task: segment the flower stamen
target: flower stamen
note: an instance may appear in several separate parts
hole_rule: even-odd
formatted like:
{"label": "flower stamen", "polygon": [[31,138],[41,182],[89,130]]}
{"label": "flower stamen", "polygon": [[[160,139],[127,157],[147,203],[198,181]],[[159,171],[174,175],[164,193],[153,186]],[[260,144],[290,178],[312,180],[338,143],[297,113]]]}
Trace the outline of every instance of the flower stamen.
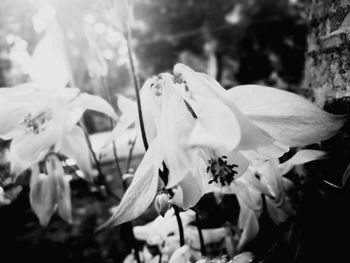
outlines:
{"label": "flower stamen", "polygon": [[239,167],[235,164],[228,164],[227,161],[227,156],[223,156],[216,159],[212,159],[208,160],[209,164],[206,170],[207,172],[212,174],[212,178],[208,183],[210,184],[214,182],[216,183],[220,183],[222,186],[229,185],[234,181],[234,178],[237,173],[238,172],[234,169]]}
{"label": "flower stamen", "polygon": [[31,133],[34,134],[38,134],[43,131],[47,128],[47,124],[50,119],[47,113],[45,112],[40,112],[36,115],[32,115],[31,113],[26,114],[22,123],[27,134]]}

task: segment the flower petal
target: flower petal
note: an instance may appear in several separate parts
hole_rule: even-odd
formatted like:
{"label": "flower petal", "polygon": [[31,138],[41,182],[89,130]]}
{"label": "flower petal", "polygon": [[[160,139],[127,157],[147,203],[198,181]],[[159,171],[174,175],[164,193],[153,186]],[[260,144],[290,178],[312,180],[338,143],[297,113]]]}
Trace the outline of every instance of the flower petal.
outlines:
{"label": "flower petal", "polygon": [[277,89],[268,87],[253,85],[245,85],[235,87],[227,92],[227,96],[228,100],[234,102],[238,107],[247,117],[251,122],[265,131],[278,141],[292,147],[299,146],[303,146],[328,139],[336,134],[343,125],[346,119],[345,116],[339,116],[333,115],[322,110],[304,98],[295,94]]}
{"label": "flower petal", "polygon": [[22,120],[27,112],[26,105],[22,103],[5,103],[1,105],[0,116],[0,138],[5,139],[12,139],[12,136],[8,134],[13,130],[17,129],[16,128]]}
{"label": "flower petal", "polygon": [[307,163],[312,161],[317,160],[324,158],[326,158],[326,153],[322,151],[321,151],[305,149],[299,151],[288,160],[285,162],[279,165],[278,170],[279,175],[283,175],[289,172],[294,166]]}
{"label": "flower petal", "polygon": [[63,39],[62,33],[58,26],[56,25],[50,27],[35,49],[33,55],[30,68],[30,74],[33,80],[39,83],[47,89],[54,88],[59,88],[63,87],[68,83],[69,79],[69,70],[67,64],[66,57],[63,46]]}
{"label": "flower petal", "polygon": [[33,210],[39,219],[41,226],[47,226],[47,225],[55,210],[56,205],[57,201],[57,185],[54,176],[51,174],[48,175],[40,174],[38,165],[33,165],[32,172],[30,184],[30,203]]}
{"label": "flower petal", "polygon": [[[217,81],[207,74],[201,73],[197,73],[187,66],[182,64],[176,64],[174,68],[174,74],[182,74],[190,90],[196,100],[203,99],[208,99],[219,100],[231,110],[240,128],[242,136],[240,138],[239,145],[237,145],[237,149],[242,150],[250,150],[266,146],[271,145],[274,141],[268,134],[251,123],[248,120],[236,106],[234,101],[227,97],[227,92]],[[203,107],[209,109],[209,106],[204,104]],[[216,117],[221,120],[221,114],[220,117]],[[210,107],[210,111],[214,108]]]}
{"label": "flower petal", "polygon": [[18,149],[17,153],[19,157],[25,160],[37,160],[39,156],[43,151],[47,150],[57,142],[59,138],[60,132],[60,127],[52,122],[47,125],[46,129],[36,134],[30,133],[25,135],[18,139],[16,137],[12,142],[12,144],[18,144]]}
{"label": "flower petal", "polygon": [[158,136],[161,146],[159,150],[162,157],[169,171],[168,183],[166,187],[170,188],[178,184],[188,172],[194,169],[194,162],[195,152],[199,151],[196,149],[188,149],[186,143],[185,139],[192,129],[195,120],[187,109],[183,100],[175,90],[171,87],[163,87],[162,104],[162,110],[159,118],[158,131]]}
{"label": "flower petal", "polygon": [[156,164],[154,163],[158,158],[157,156],[158,152],[159,142],[156,138],[151,144],[143,159],[138,167],[136,171],[133,179],[130,185],[125,193],[121,202],[112,216],[108,221],[98,228],[101,229],[110,226],[115,226],[134,219],[141,215],[149,206],[152,202],[155,196],[157,190],[158,182],[158,171],[157,167],[159,167],[160,163]]}
{"label": "flower petal", "polygon": [[188,263],[191,257],[191,253],[190,248],[188,245],[184,245],[176,250],[174,252],[171,256],[169,260],[169,263]]}
{"label": "flower petal", "polygon": [[48,176],[54,176],[56,182],[57,194],[58,212],[61,218],[67,222],[72,223],[71,199],[70,192],[70,187],[68,178],[65,178],[65,176],[61,161],[60,161],[56,155],[49,155],[46,159],[46,167],[48,172]]}
{"label": "flower petal", "polygon": [[81,93],[72,103],[72,107],[79,107],[84,110],[88,109],[91,110],[103,113],[112,118],[116,120],[118,119],[118,118],[112,106],[104,99],[98,96],[85,93]]}
{"label": "flower petal", "polygon": [[71,158],[76,161],[78,166],[83,172],[87,179],[91,180],[91,176],[93,175],[93,170],[91,162],[90,152],[85,136],[84,132],[81,127],[75,125],[71,130],[71,131],[63,135],[60,145],[55,149],[60,152],[66,156]]}
{"label": "flower petal", "polygon": [[228,107],[218,100],[201,98],[197,105],[197,103],[188,101],[198,117],[198,118],[189,139],[189,146],[202,146],[217,150],[221,152],[227,152],[231,151],[237,147],[241,140],[241,128],[235,116]]}

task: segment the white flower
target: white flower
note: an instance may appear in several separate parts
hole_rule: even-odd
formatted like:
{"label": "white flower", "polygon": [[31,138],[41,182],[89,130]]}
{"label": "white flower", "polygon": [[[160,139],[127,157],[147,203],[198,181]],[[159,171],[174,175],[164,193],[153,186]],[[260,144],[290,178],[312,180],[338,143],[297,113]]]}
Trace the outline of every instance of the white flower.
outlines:
{"label": "white flower", "polygon": [[195,205],[207,189],[209,181],[228,185],[246,171],[249,163],[242,153],[248,156],[263,159],[277,158],[288,151],[290,147],[306,145],[328,139],[334,135],[343,125],[345,118],[330,114],[320,109],[305,99],[292,93],[272,88],[253,85],[239,86],[227,91],[208,75],[196,72],[182,64],[177,64],[174,68],[174,76],[167,73],[162,74],[145,83],[142,105],[145,119],[147,137],[151,144],[135,174],[134,179],[117,210],[107,224],[119,224],[137,217],[150,205],[157,191],[159,170],[168,169],[168,181],[165,187],[168,189],[176,187],[181,196],[179,205],[185,209]]}
{"label": "white flower", "polygon": [[10,88],[0,88],[0,102],[2,106],[0,110],[0,138],[5,139],[12,139],[10,151],[11,172],[16,176],[35,163],[41,160],[44,155],[50,150],[61,153],[74,159],[87,177],[91,174],[90,154],[83,130],[77,124],[84,112],[88,109],[101,112],[115,119],[118,119],[112,107],[103,99],[99,97],[80,92],[78,88],[63,88],[47,89],[34,83],[30,83]]}

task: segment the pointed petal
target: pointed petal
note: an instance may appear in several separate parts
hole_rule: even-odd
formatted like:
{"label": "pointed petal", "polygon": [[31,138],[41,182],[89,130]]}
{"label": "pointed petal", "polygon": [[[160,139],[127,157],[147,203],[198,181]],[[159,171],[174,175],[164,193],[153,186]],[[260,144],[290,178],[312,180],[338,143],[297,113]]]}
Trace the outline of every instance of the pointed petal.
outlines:
{"label": "pointed petal", "polygon": [[279,165],[278,170],[279,175],[283,175],[289,172],[294,166],[306,163],[324,158],[326,158],[326,153],[322,151],[304,149],[299,151],[288,160],[285,162]]}
{"label": "pointed petal", "polygon": [[72,103],[72,107],[79,107],[84,110],[88,109],[91,110],[103,113],[112,118],[116,120],[118,119],[118,118],[112,106],[104,99],[98,96],[85,93],[81,93]]}
{"label": "pointed petal", "polygon": [[38,165],[33,165],[32,172],[30,184],[30,203],[33,210],[39,219],[41,226],[47,226],[54,212],[57,201],[57,187],[56,182],[53,175],[49,174],[49,175],[40,174]]}
{"label": "pointed petal", "polygon": [[55,180],[57,190],[57,194],[58,212],[61,218],[67,222],[72,223],[71,201],[69,179],[64,177],[64,171],[61,162],[57,156],[51,153],[46,159],[46,167],[49,176],[53,176]]}
{"label": "pointed petal", "polygon": [[40,84],[47,89],[64,87],[68,83],[69,79],[69,73],[68,64],[66,60],[66,55],[64,51],[62,33],[56,24],[49,28],[45,35],[40,41],[34,51],[31,63],[30,72],[32,79]]}
{"label": "pointed petal", "polygon": [[58,178],[59,191],[58,196],[58,212],[61,218],[70,224],[73,222],[72,214],[71,199],[71,191],[69,181],[71,180],[63,175]]}
{"label": "pointed petal", "polygon": [[130,185],[125,193],[121,202],[116,210],[110,219],[106,223],[102,225],[99,229],[104,228],[110,226],[115,226],[134,219],[141,215],[149,206],[152,202],[155,196],[157,190],[158,182],[158,169],[153,160],[157,158],[159,143],[157,139],[155,139],[150,146],[143,159],[136,171],[133,179]]}
{"label": "pointed petal", "polygon": [[240,110],[244,113],[251,122],[265,131],[278,141],[283,143],[292,147],[299,146],[303,146],[328,139],[336,134],[343,125],[345,121],[345,116],[338,116],[330,114],[322,110],[304,98],[295,94],[277,89],[268,87],[253,85],[236,86],[227,92],[228,99],[236,104]]}
{"label": "pointed petal", "polygon": [[71,158],[76,161],[78,166],[83,172],[87,179],[91,179],[92,173],[93,175],[93,170],[91,161],[90,152],[85,136],[84,132],[81,127],[75,125],[71,130],[71,131],[64,135],[57,151],[59,151],[66,156]]}

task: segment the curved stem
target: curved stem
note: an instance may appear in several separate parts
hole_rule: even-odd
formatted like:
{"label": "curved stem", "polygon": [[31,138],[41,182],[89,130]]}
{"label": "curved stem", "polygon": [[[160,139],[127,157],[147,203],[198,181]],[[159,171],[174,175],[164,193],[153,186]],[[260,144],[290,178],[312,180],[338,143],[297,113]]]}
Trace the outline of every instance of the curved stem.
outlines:
{"label": "curved stem", "polygon": [[179,209],[178,207],[174,205],[173,207],[177,221],[179,230],[180,242],[180,246],[181,246],[185,245],[184,232],[182,221],[180,215]]}
{"label": "curved stem", "polygon": [[128,52],[128,56],[132,75],[133,82],[135,90],[136,98],[137,103],[139,120],[142,138],[146,152],[148,148],[148,144],[144,125],[142,111],[142,107],[140,98],[140,94],[139,89],[140,91],[140,86],[137,78],[136,73],[134,62],[131,45],[131,31],[129,28],[126,33],[126,39]]}

